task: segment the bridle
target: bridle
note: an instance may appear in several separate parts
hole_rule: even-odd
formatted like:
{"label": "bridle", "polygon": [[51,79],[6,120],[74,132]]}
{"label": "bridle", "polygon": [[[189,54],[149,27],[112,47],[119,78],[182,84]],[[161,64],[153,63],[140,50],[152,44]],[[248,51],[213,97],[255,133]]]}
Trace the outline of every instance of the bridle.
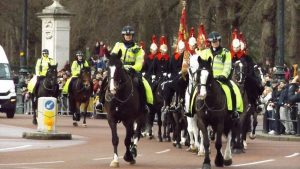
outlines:
{"label": "bridle", "polygon": [[[113,99],[121,103],[124,103],[128,101],[133,94],[133,83],[132,79],[128,73],[125,73],[126,77],[127,75],[126,81],[122,82],[121,79],[117,84],[119,85],[115,85],[118,87],[115,87],[116,93],[114,94],[112,94],[109,88],[109,87],[111,80],[115,81],[115,79],[114,75],[111,75],[111,71],[109,71],[108,80],[108,87],[107,91],[105,95],[105,100],[109,102],[111,102]],[[125,98],[126,99],[122,99],[119,97],[117,97],[117,91],[119,91],[126,86],[126,84],[130,82],[131,89],[129,93]],[[123,66],[119,69],[121,69],[125,71],[125,68]]]}
{"label": "bridle", "polygon": [[[48,69],[48,71],[45,78],[43,82],[43,86],[46,90],[51,91],[57,90],[56,89],[56,88],[55,84],[52,84],[56,82],[54,81],[57,81],[56,71]],[[51,88],[47,87],[47,84],[50,84]],[[51,73],[50,75],[49,77],[49,73]],[[52,74],[54,73],[55,75]]]}

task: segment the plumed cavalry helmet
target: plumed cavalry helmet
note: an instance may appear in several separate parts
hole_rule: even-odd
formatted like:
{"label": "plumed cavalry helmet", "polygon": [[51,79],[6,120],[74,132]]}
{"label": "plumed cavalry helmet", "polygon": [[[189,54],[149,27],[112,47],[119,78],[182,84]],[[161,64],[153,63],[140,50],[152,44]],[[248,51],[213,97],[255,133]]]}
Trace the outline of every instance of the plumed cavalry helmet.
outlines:
{"label": "plumed cavalry helmet", "polygon": [[49,52],[48,49],[43,49],[42,52],[42,54],[47,54],[48,56]]}
{"label": "plumed cavalry helmet", "polygon": [[208,41],[212,42],[217,40],[220,41],[221,39],[221,35],[217,32],[214,31],[212,32],[208,35]]}
{"label": "plumed cavalry helmet", "polygon": [[125,26],[124,26],[121,32],[122,35],[134,35],[135,33],[135,32],[132,26],[128,25],[127,25]]}
{"label": "plumed cavalry helmet", "polygon": [[76,56],[84,56],[84,55],[82,51],[79,50],[76,52]]}

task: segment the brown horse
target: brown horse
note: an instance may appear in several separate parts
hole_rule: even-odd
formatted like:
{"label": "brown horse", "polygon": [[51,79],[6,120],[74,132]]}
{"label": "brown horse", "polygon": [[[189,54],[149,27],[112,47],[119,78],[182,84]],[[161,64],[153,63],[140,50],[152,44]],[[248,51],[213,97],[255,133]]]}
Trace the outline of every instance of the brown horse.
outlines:
{"label": "brown horse", "polygon": [[[112,143],[114,148],[114,152],[113,159],[110,165],[112,167],[119,167],[118,154],[118,148],[119,138],[117,132],[117,123],[122,122],[126,129],[126,136],[125,141],[126,151],[123,159],[131,164],[135,164],[135,158],[137,155],[137,144],[141,134],[141,130],[144,126],[146,118],[146,113],[143,107],[141,97],[139,90],[138,82],[127,72],[122,63],[120,59],[122,55],[121,51],[119,51],[118,54],[113,54],[108,57],[108,84],[106,89],[105,98],[104,108],[107,112],[107,117],[109,125],[111,129],[112,135]],[[138,124],[134,131],[134,123]]]}
{"label": "brown horse", "polygon": [[73,124],[74,126],[78,126],[78,122],[80,121],[81,115],[80,108],[81,104],[84,104],[83,109],[83,125],[85,128],[86,124],[87,108],[89,104],[89,101],[93,91],[92,85],[91,74],[91,69],[88,67],[83,67],[81,70],[79,77],[73,79],[70,85],[69,92],[69,99],[70,111],[73,116]]}

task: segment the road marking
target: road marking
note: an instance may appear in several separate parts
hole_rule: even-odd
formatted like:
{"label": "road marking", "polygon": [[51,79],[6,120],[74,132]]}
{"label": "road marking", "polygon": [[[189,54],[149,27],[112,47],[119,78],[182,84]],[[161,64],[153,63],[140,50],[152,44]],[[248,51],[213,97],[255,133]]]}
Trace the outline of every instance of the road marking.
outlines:
{"label": "road marking", "polygon": [[170,149],[167,149],[162,151],[156,152],[154,153],[159,154],[165,153],[170,151]]}
{"label": "road marking", "polygon": [[246,166],[250,165],[254,165],[264,163],[275,161],[274,159],[271,159],[267,160],[259,161],[255,162],[242,164],[232,165],[232,167]]}
{"label": "road marking", "polygon": [[[100,158],[96,158],[92,159],[95,161],[102,160],[109,160],[114,158],[111,157],[104,157]],[[138,153],[137,157],[141,157],[143,155],[139,154]],[[119,159],[124,157],[122,156],[118,156]]]}
{"label": "road marking", "polygon": [[30,147],[33,145],[25,145],[23,146],[14,147],[4,148],[0,149],[0,152],[3,152],[9,150],[19,149],[24,148]]}
{"label": "road marking", "polygon": [[287,156],[284,157],[288,158],[294,157],[300,155],[300,153],[294,153],[294,154]]}
{"label": "road marking", "polygon": [[46,164],[51,164],[60,163],[64,163],[64,161],[52,161],[48,162],[42,162],[28,163],[14,163],[0,164],[0,166],[12,166],[15,165],[13,166],[22,165],[31,165]]}

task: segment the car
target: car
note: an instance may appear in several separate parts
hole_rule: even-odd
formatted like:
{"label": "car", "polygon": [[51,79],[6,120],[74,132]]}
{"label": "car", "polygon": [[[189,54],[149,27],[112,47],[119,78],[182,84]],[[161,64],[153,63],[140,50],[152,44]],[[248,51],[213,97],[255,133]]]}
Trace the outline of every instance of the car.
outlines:
{"label": "car", "polygon": [[15,114],[16,110],[16,90],[13,78],[11,75],[11,71],[8,59],[2,46],[0,44],[0,85],[1,83],[0,92],[0,112],[2,112],[6,113],[7,118],[13,118]]}

